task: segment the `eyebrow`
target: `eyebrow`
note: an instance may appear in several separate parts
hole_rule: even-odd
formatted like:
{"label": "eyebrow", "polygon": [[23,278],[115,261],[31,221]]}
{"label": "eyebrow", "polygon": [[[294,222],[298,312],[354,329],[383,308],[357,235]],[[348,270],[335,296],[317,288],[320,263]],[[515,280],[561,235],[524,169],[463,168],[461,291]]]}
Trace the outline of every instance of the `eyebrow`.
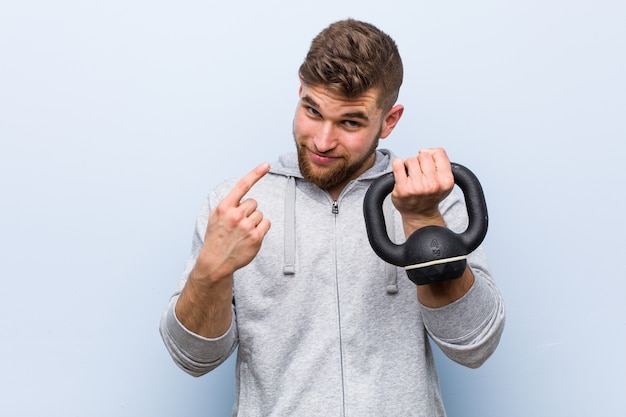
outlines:
{"label": "eyebrow", "polygon": [[[350,112],[342,114],[341,117],[352,119],[359,119],[365,121],[369,121],[368,117],[365,113],[360,111]],[[315,100],[307,95],[301,97],[301,101],[307,104],[316,109],[319,109],[319,106]]]}

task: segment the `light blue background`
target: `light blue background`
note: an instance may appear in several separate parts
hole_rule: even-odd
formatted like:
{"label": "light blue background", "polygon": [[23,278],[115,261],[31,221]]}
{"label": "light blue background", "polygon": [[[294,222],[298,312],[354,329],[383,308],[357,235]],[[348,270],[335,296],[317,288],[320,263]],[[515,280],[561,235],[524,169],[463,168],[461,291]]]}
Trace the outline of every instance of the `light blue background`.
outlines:
{"label": "light blue background", "polygon": [[625,170],[622,163],[626,136],[626,7],[623,1],[598,0],[428,1],[271,1],[258,2],[21,0],[0,5],[0,414],[4,416],[168,416],[228,416],[233,398],[232,361],[204,378],[192,379],[173,365],[157,332],[160,315],[179,278],[188,250],[195,217],[206,194],[221,178],[241,176],[257,164],[292,149],[291,121],[297,97],[297,69],[313,36],[332,21],[351,16],[373,22],[396,38],[407,69],[400,101],[407,107],[402,122],[383,144],[406,158],[422,147],[445,146],[451,158],[472,168],[483,182],[492,221],[486,243],[494,272],[507,301],[508,323],[499,349],[484,367],[471,371],[438,357],[445,400],[451,417],[626,416],[626,324],[624,256]]}

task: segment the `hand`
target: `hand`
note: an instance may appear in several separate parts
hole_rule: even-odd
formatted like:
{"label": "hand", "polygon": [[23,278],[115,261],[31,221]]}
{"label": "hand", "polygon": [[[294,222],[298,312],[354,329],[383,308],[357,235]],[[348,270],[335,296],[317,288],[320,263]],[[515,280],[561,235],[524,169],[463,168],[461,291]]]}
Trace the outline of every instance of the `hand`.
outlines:
{"label": "hand", "polygon": [[420,150],[417,156],[403,160],[399,158],[395,159],[392,165],[394,174],[395,184],[392,194],[392,201],[402,216],[406,236],[419,228],[428,225],[445,225],[438,208],[439,203],[450,193],[454,185],[454,180],[449,159],[443,148]]}
{"label": "hand", "polygon": [[194,279],[206,279],[213,281],[229,276],[252,261],[260,249],[263,239],[270,227],[270,223],[257,208],[257,202],[253,199],[246,199],[241,201],[254,184],[269,171],[269,164],[265,163],[258,166],[252,171],[243,177],[239,181],[229,193],[210,213],[203,248],[198,258],[193,273]]}

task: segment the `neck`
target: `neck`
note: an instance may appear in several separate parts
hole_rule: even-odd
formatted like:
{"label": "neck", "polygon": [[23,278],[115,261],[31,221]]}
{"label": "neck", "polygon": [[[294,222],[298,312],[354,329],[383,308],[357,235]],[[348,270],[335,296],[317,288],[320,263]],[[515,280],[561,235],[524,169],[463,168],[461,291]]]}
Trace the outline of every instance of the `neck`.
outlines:
{"label": "neck", "polygon": [[330,187],[326,188],[326,190],[335,202],[339,197],[344,188],[348,185],[349,182],[357,178],[373,166],[375,162],[376,158],[376,153],[374,152],[364,162],[356,172],[351,176],[342,182]]}

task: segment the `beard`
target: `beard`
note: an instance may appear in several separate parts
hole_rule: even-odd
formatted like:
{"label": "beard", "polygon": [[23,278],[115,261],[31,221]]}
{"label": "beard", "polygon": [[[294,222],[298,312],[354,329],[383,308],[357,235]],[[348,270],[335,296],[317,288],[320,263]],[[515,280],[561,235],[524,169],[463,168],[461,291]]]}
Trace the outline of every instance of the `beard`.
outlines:
{"label": "beard", "polygon": [[[345,184],[354,178],[356,175],[370,159],[375,152],[379,141],[377,138],[372,144],[368,150],[357,160],[351,160],[350,155],[333,155],[330,153],[325,154],[328,156],[340,157],[333,166],[322,170],[316,170],[308,155],[309,150],[305,145],[301,144],[296,141],[299,169],[305,180],[325,190],[341,184]],[[317,152],[323,155],[324,153]]]}

